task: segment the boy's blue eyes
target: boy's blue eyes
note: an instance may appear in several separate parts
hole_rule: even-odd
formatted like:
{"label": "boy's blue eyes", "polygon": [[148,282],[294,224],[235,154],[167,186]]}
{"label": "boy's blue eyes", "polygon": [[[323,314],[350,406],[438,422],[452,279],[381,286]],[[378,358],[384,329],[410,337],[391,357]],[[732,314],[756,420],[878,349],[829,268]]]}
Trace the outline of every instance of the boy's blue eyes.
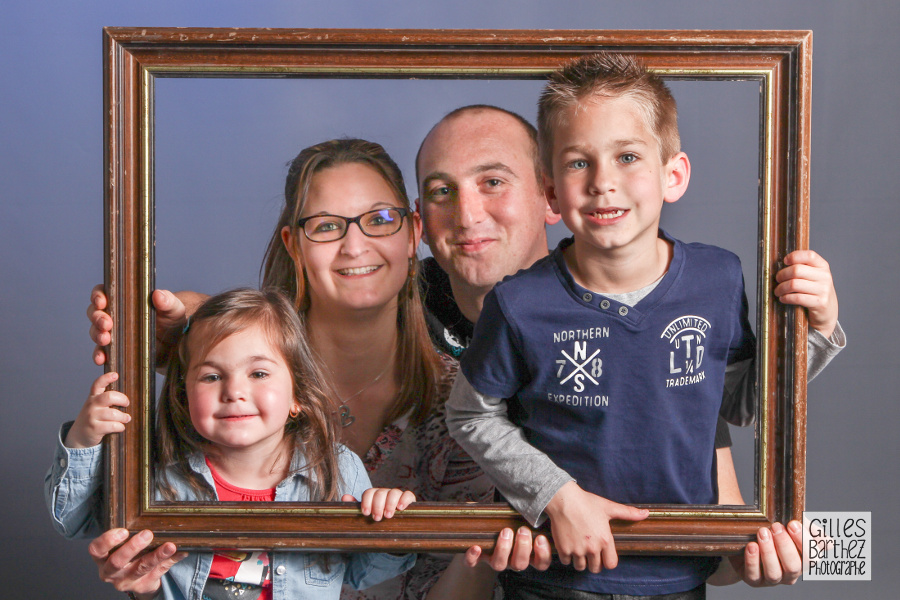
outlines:
{"label": "boy's blue eyes", "polygon": [[[638,160],[637,154],[629,153],[625,153],[618,157],[618,162],[625,164],[631,164]],[[578,170],[585,169],[589,166],[588,161],[579,159],[578,160],[574,160],[569,163],[570,168]]]}

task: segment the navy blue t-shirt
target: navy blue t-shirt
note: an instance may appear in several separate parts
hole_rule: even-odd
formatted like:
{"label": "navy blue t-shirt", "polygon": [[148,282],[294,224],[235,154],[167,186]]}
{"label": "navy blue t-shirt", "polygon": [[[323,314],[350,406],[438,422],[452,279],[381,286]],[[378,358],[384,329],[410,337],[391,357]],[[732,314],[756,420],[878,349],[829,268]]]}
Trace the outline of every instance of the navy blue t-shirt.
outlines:
{"label": "navy blue t-shirt", "polygon": [[[725,365],[754,356],[756,342],[749,325],[740,260],[732,253],[710,245],[681,243],[660,233],[675,245],[671,265],[658,286],[632,308],[578,286],[568,272],[562,252],[572,241],[565,239],[549,257],[497,285],[489,295],[460,368],[469,382],[481,394],[508,399],[510,419],[524,430],[527,439],[573,477],[583,489],[620,503],[714,504],[717,500],[714,439],[723,392]],[[716,569],[718,559],[705,557],[621,557],[618,568],[598,574],[578,572],[557,562],[545,574],[532,571],[524,574],[553,584],[599,592],[643,595],[671,593],[695,588]]]}

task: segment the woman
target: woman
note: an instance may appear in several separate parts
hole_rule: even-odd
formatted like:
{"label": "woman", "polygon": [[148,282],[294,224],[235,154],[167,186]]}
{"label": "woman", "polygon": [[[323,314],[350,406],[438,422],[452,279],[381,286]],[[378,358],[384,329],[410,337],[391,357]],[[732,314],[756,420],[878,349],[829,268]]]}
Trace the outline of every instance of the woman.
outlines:
{"label": "woman", "polygon": [[[401,172],[381,146],[363,140],[332,140],[303,150],[291,163],[285,187],[285,205],[268,246],[263,269],[263,285],[280,288],[292,297],[310,336],[311,344],[338,393],[343,442],[362,457],[374,485],[409,488],[422,501],[490,501],[494,490],[484,474],[447,434],[443,406],[457,366],[453,360],[439,355],[431,346],[418,291],[416,250],[422,234],[419,215],[410,211]],[[345,590],[344,598],[386,598],[491,597],[495,574],[484,564],[473,570],[464,565],[465,556],[422,554],[412,571],[361,593]],[[164,545],[146,559],[134,559],[141,540],[131,540],[114,560],[109,557],[111,531],[92,543],[91,552],[100,566],[101,577],[128,591],[145,569],[160,570],[173,560],[174,546]],[[92,322],[92,338],[100,345],[107,344],[111,321],[104,312],[106,298],[96,288],[88,312]],[[186,306],[170,293],[153,292],[161,326],[182,320]],[[503,569],[513,543],[510,530],[501,533],[493,567]],[[518,567],[527,562],[530,538],[512,557]],[[183,292],[179,297],[192,307],[202,296]],[[540,564],[549,561],[548,545],[542,539]],[[471,564],[480,551],[475,549],[469,552]],[[102,349],[94,357],[102,361]]]}

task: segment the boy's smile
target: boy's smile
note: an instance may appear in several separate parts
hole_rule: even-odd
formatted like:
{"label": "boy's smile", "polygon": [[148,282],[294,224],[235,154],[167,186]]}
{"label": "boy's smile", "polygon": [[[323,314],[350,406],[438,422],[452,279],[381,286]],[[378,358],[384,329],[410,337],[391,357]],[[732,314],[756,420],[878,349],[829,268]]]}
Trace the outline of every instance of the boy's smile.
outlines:
{"label": "boy's smile", "polygon": [[679,152],[664,165],[661,161],[659,143],[648,126],[637,102],[629,97],[613,98],[587,98],[562,113],[560,123],[553,131],[552,178],[546,182],[550,205],[574,234],[576,255],[585,259],[595,257],[634,260],[658,255],[658,226],[663,202],[675,202],[686,189],[690,168],[685,154]]}

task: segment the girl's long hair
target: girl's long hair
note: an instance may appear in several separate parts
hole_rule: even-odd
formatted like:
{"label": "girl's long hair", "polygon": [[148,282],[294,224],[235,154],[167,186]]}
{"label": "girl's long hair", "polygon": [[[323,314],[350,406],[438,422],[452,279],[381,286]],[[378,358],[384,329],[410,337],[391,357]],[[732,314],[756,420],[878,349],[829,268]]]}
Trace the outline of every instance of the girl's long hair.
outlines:
{"label": "girl's long hair", "polygon": [[190,468],[189,459],[196,452],[215,455],[216,447],[197,432],[191,421],[185,382],[191,360],[201,360],[220,341],[249,327],[261,326],[272,347],[281,353],[292,375],[294,401],[301,407],[300,415],[287,419],[284,430],[291,454],[286,457],[289,462],[297,452],[305,458],[304,474],[308,477],[311,501],[338,501],[341,485],[337,454],[338,424],[332,400],[334,394],[321,372],[309,346],[305,329],[290,302],[278,290],[235,289],[209,298],[190,318],[190,325],[182,331],[168,362],[166,376],[157,410],[157,430],[154,461],[156,485],[165,500],[177,500],[175,489],[166,474],[170,468],[187,482],[199,499],[215,499],[215,492],[202,477]]}
{"label": "girl's long hair", "polygon": [[[304,234],[296,225],[302,214],[314,175],[323,170],[345,164],[362,164],[370,167],[380,175],[393,191],[399,204],[409,208],[409,201],[400,169],[380,144],[357,139],[336,139],[306,148],[290,163],[285,186],[285,203],[267,248],[262,268],[262,282],[264,286],[280,289],[294,299],[294,304],[302,318],[309,307],[309,287],[301,257],[295,262],[282,241],[281,232],[285,226],[289,227],[295,240]],[[397,358],[405,373],[395,405],[388,416],[389,423],[410,411],[410,419],[415,424],[425,419],[433,410],[438,400],[435,391],[441,371],[440,359],[431,342],[424,317],[423,306],[418,284],[419,260],[414,256],[411,260],[406,284],[398,293],[398,343]],[[294,250],[300,256],[299,243]],[[410,237],[414,232],[410,226]]]}

